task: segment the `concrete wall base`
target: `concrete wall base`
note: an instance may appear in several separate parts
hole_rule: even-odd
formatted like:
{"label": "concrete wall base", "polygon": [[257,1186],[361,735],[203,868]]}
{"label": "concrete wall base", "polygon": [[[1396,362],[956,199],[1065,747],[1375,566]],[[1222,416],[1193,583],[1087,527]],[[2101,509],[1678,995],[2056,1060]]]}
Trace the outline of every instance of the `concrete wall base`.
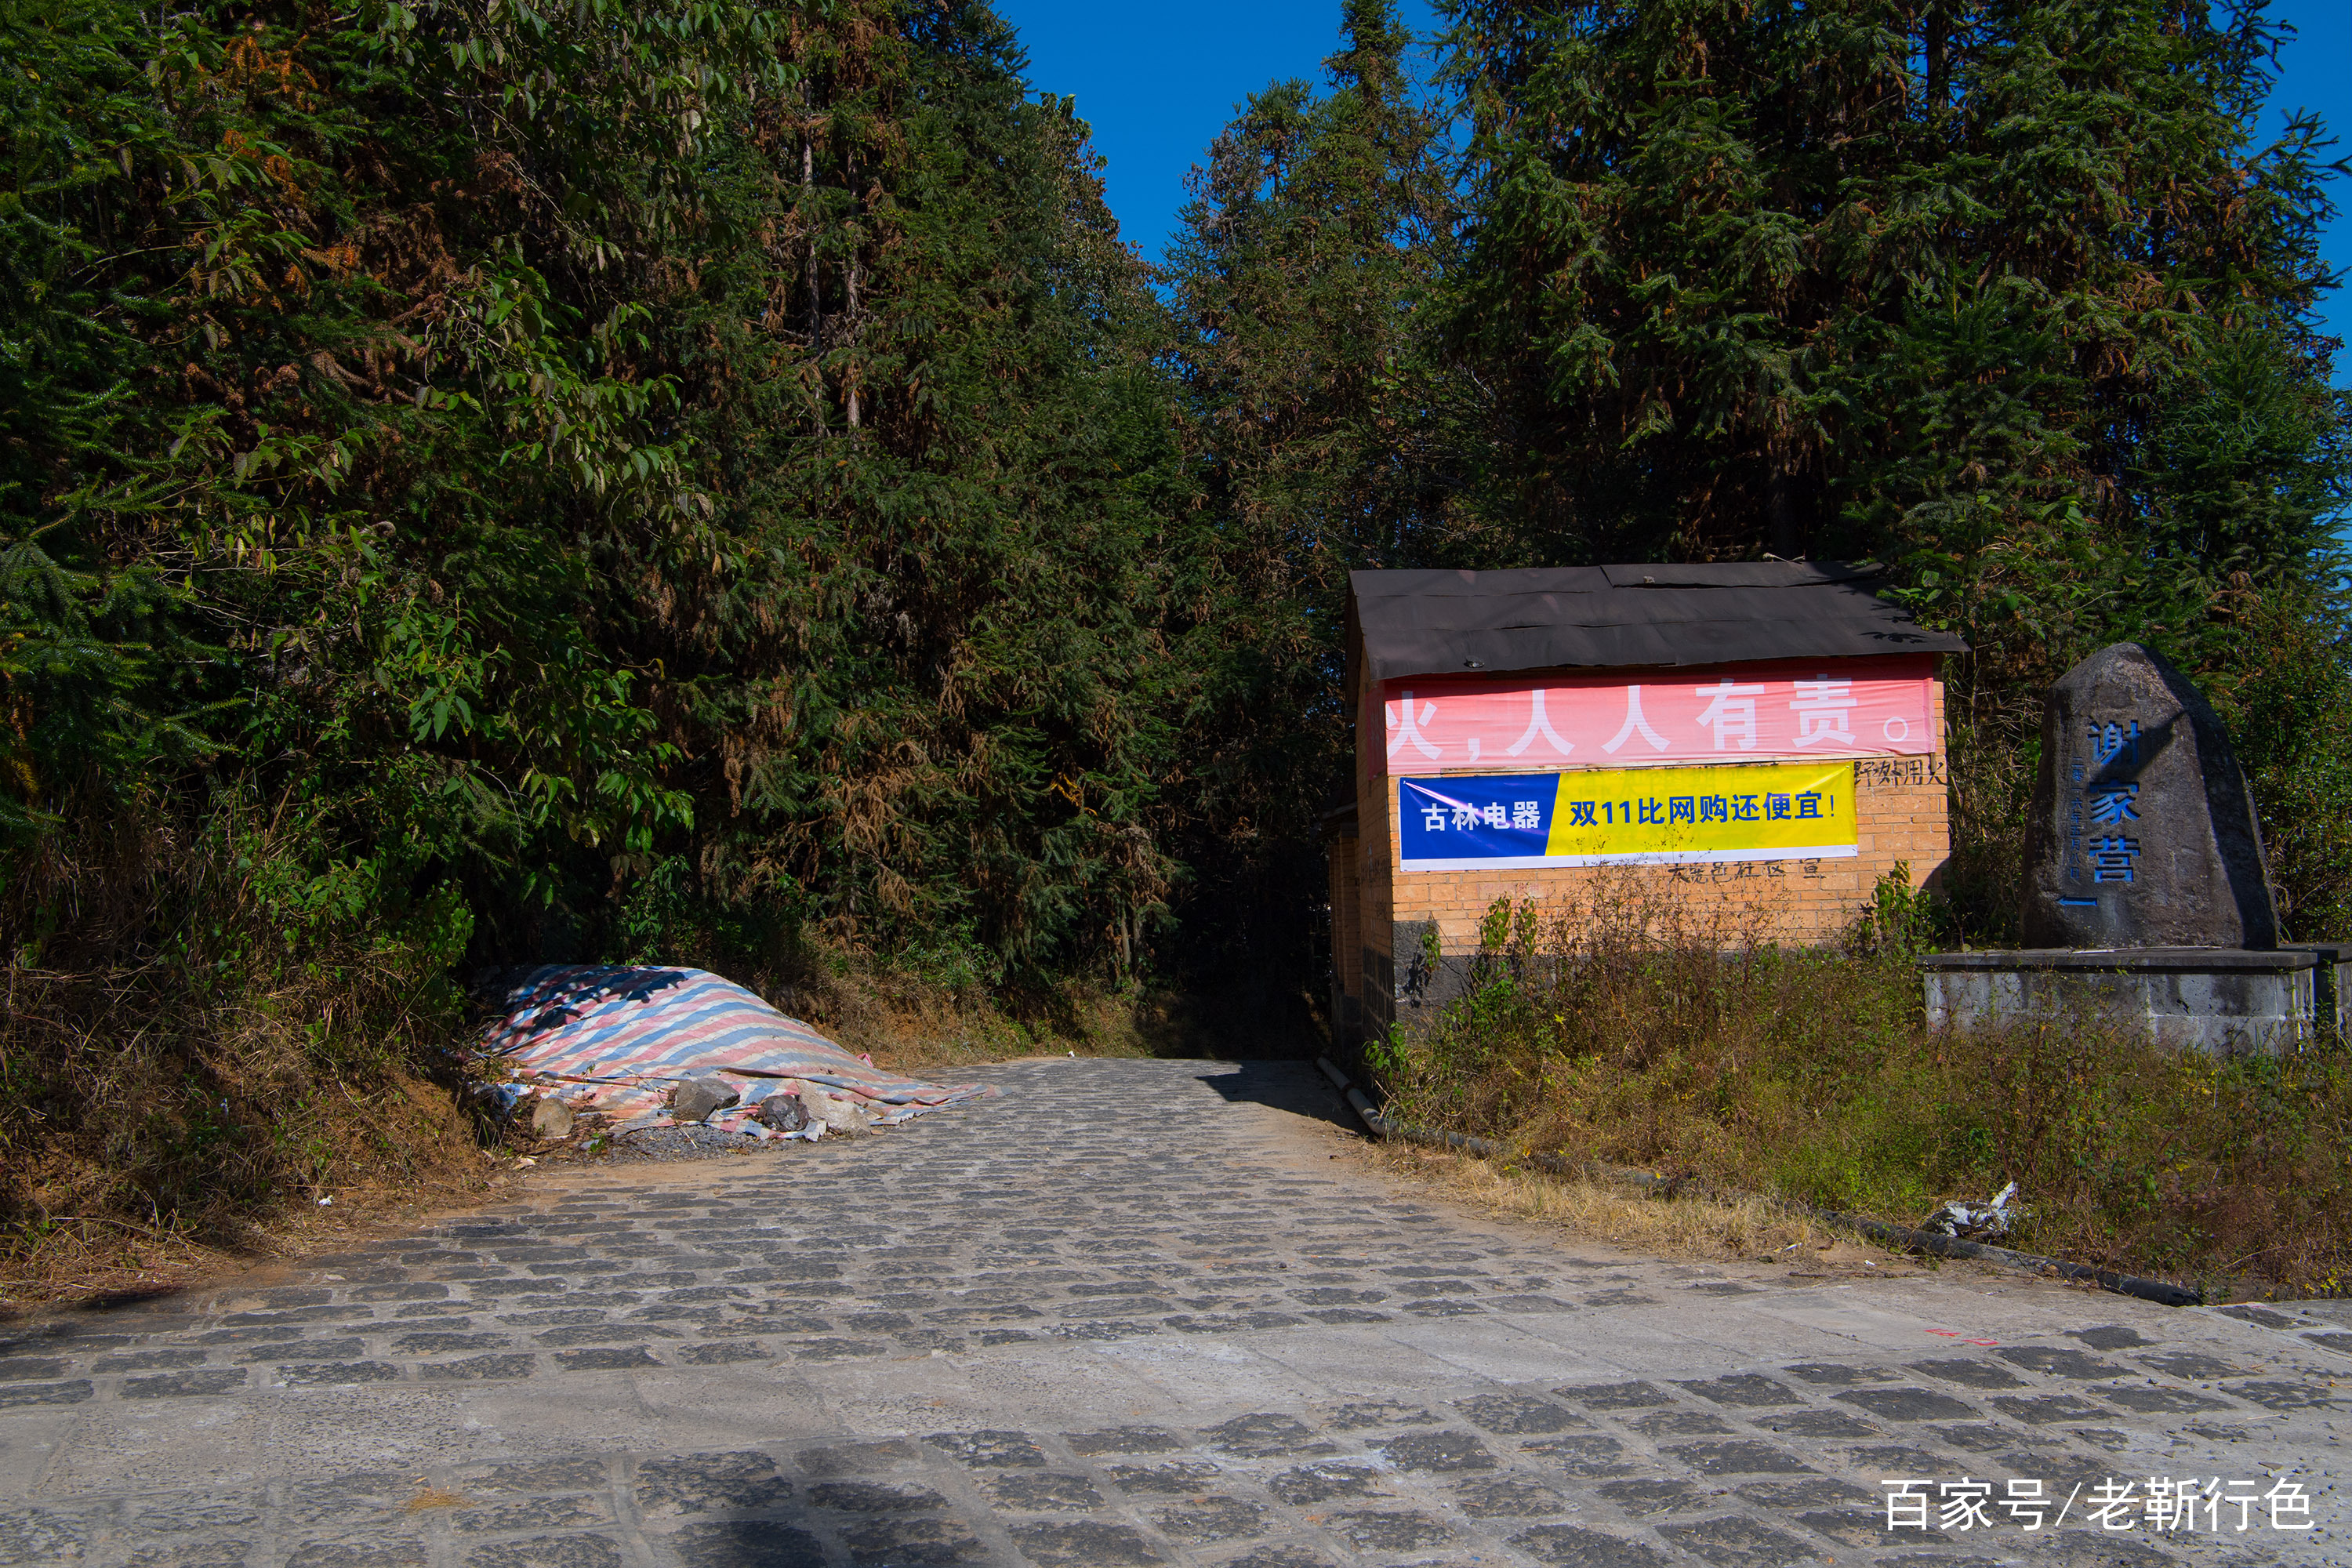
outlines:
{"label": "concrete wall base", "polygon": [[2313,1038],[2334,1021],[2316,1009],[2318,955],[2309,949],[2246,950],[2173,948],[2092,951],[2053,949],[1927,954],[1919,959],[1928,1023],[1969,1028],[2086,1010],[2137,1022],[2159,1044],[2218,1053],[2279,1052]]}

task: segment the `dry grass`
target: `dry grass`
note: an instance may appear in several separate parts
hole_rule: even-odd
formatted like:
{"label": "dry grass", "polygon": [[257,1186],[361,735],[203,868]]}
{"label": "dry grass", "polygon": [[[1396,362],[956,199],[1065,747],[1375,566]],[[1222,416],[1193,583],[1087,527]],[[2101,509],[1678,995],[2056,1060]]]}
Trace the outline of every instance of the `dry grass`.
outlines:
{"label": "dry grass", "polygon": [[1584,1177],[1555,1177],[1510,1165],[1403,1144],[1381,1144],[1377,1158],[1390,1172],[1439,1186],[1455,1197],[1492,1211],[1545,1222],[1579,1236],[1671,1258],[1729,1260],[1772,1255],[1785,1248],[1830,1245],[1835,1241],[1818,1222],[1752,1197],[1723,1199],[1703,1194],[1662,1201],[1640,1190]]}
{"label": "dry grass", "polygon": [[863,962],[844,962],[819,981],[793,986],[779,1003],[854,1052],[866,1052],[898,1071],[919,1076],[1038,1054],[1140,1058],[1153,1054],[1151,1005],[1131,994],[1078,990],[1019,1007],[979,988],[953,986]]}
{"label": "dry grass", "polygon": [[0,1304],[161,1291],[380,1216],[478,1193],[487,1175],[479,1129],[466,1111],[465,998],[447,976],[471,930],[462,904],[446,889],[384,913],[384,899],[281,876],[299,811],[264,815],[230,803],[207,820],[129,826],[118,819],[43,839],[0,893]]}
{"label": "dry grass", "polygon": [[[259,1259],[295,1256],[420,1209],[477,1201],[510,1166],[485,1156],[535,1149],[527,1128],[488,1125],[467,1110],[474,1025],[454,973],[467,935],[462,921],[435,930],[430,907],[390,929],[362,913],[307,923],[268,895],[249,868],[268,863],[268,826],[223,819],[186,846],[168,833],[120,849],[124,864],[100,870],[56,858],[42,879],[0,890],[0,1310],[53,1301],[164,1293]],[[1171,1009],[1146,996],[1079,989],[1013,1000],[819,951],[781,973],[683,954],[739,979],[889,1068],[925,1075],[1041,1052],[1142,1056],[1168,1047]],[[111,889],[118,905],[89,905],[91,887]]]}
{"label": "dry grass", "polygon": [[1425,1037],[1392,1045],[1379,1061],[1398,1118],[1580,1160],[1633,1166],[1912,1226],[1951,1197],[1983,1198],[2015,1179],[2030,1210],[2010,1245],[2080,1262],[2181,1280],[2210,1293],[2336,1293],[2352,1276],[2352,1058],[2336,1044],[2230,1060],[2161,1050],[2129,1023],[2084,1014],[1966,1033],[1928,1030],[1903,929],[1913,912],[1898,904],[1842,951],[1784,951],[1698,914],[1619,889],[1578,908],[1496,907],[1473,992],[1451,1006]]}
{"label": "dry grass", "polygon": [[1402,1143],[1372,1145],[1370,1158],[1389,1173],[1434,1187],[1457,1201],[1489,1213],[1543,1224],[1582,1240],[1602,1242],[1658,1258],[1721,1263],[1768,1264],[1818,1278],[1898,1277],[1921,1271],[1922,1264],[1872,1246],[1853,1233],[1769,1199],[1752,1194],[1687,1194],[1665,1200],[1634,1188],[1584,1177],[1559,1177],[1514,1166]]}
{"label": "dry grass", "polygon": [[[472,926],[453,890],[392,908],[373,887],[308,880],[286,868],[307,863],[287,842],[301,814],[226,805],[207,820],[131,827],[118,820],[44,839],[0,888],[0,1310],[52,1300],[162,1293],[258,1258],[299,1255],[349,1229],[478,1198],[507,1167],[486,1161],[485,1147],[532,1148],[527,1130],[486,1124],[468,1109],[474,1023],[457,977]],[[925,1076],[1035,1053],[1144,1057],[1198,1047],[1209,1034],[1168,997],[1075,985],[1021,995],[846,953],[786,943],[762,962],[697,944],[690,932],[660,958],[726,973],[887,1068]]]}

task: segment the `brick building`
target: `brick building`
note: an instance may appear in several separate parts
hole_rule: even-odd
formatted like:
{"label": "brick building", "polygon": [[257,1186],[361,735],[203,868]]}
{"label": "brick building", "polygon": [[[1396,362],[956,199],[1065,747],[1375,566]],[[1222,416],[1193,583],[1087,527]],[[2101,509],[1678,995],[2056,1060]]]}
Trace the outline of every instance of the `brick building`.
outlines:
{"label": "brick building", "polygon": [[1348,685],[1357,737],[1353,798],[1326,815],[1334,950],[1333,1018],[1350,1044],[1457,992],[1482,917],[1497,898],[1557,901],[1629,883],[1787,942],[1834,937],[1899,864],[1916,887],[1936,876],[1948,856],[1941,657],[1965,648],[1871,591],[1869,571],[1831,563],[1766,563],[1463,572],[1355,572],[1350,582]]}

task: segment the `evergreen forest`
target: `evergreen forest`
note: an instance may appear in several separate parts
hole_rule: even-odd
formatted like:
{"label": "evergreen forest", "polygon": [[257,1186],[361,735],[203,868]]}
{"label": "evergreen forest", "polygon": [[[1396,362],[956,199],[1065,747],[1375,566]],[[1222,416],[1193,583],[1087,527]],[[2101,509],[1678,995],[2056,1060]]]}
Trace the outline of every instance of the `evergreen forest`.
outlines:
{"label": "evergreen forest", "polygon": [[491,966],[565,959],[699,963],[784,1004],[852,969],[1047,1021],[1079,997],[1166,1000],[1216,1026],[1310,1034],[1327,973],[1318,818],[1347,774],[1339,629],[1349,570],[1811,557],[1876,562],[1919,616],[1970,642],[1949,679],[1956,854],[1933,914],[1948,942],[2008,937],[2042,687],[2096,646],[2137,637],[2191,673],[2234,727],[2294,936],[2352,938],[2352,645],[2338,537],[2352,484],[2352,415],[2315,310],[2334,284],[2318,245],[2345,163],[2315,117],[2265,121],[2280,27],[2257,0],[1450,0],[1436,37],[1410,36],[1389,0],[1344,0],[1320,79],[1269,83],[1201,154],[1179,236],[1160,258],[1122,242],[1085,121],[982,0],[0,0],[0,1219],[18,1246],[72,1215],[163,1226],[308,1189],[437,1081],[465,1030],[467,980]]}

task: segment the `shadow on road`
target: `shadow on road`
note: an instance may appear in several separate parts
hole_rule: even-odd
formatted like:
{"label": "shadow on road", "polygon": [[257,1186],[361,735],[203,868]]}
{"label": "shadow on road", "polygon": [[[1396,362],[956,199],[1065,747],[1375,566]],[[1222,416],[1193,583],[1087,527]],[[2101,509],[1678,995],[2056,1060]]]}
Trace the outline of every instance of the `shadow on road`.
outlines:
{"label": "shadow on road", "polygon": [[1345,1101],[1311,1063],[1297,1061],[1254,1061],[1223,1067],[1200,1074],[1200,1081],[1214,1089],[1228,1101],[1262,1104],[1360,1134],[1363,1129]]}

